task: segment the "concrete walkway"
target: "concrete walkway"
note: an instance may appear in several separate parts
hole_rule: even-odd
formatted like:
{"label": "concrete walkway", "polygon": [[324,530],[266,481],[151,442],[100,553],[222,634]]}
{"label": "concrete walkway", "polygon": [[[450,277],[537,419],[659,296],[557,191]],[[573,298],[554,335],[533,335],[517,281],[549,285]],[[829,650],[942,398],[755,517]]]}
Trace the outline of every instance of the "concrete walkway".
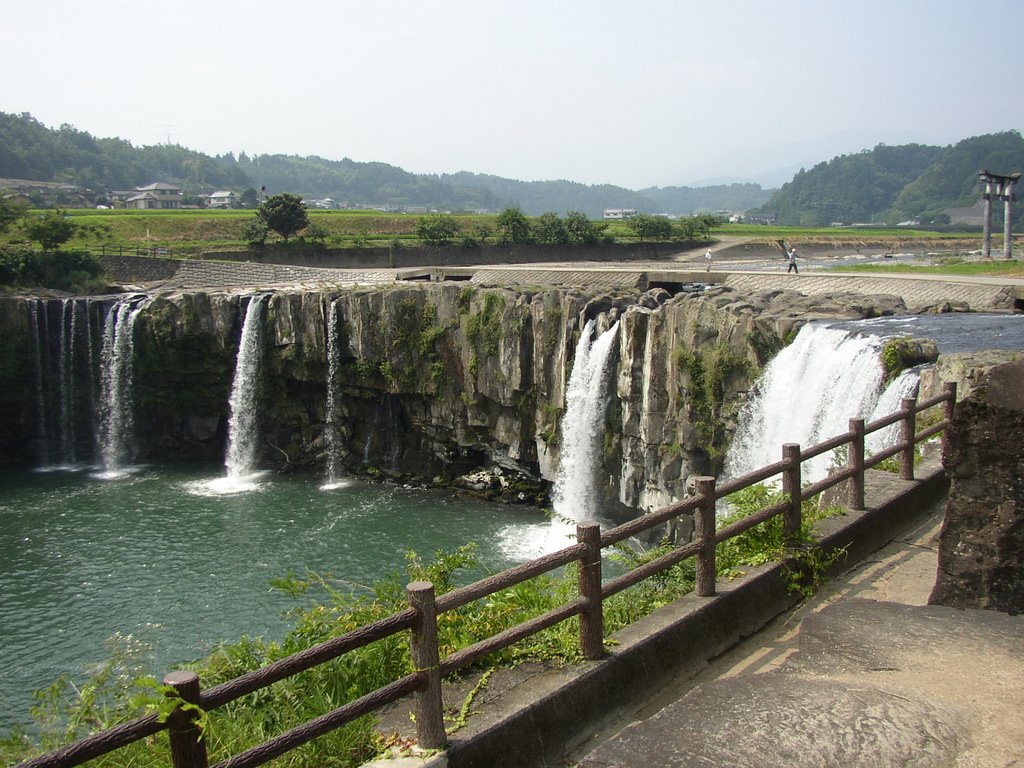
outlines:
{"label": "concrete walkway", "polygon": [[1024,767],[1024,618],[988,611],[965,611],[926,604],[935,579],[937,561],[936,538],[944,510],[936,509],[930,517],[826,587],[824,591],[715,660],[693,680],[664,693],[634,715],[635,721],[611,736],[598,736],[568,763],[583,768],[681,768],[685,766],[747,768],[770,766],[821,768],[825,766],[967,766],[983,768]]}

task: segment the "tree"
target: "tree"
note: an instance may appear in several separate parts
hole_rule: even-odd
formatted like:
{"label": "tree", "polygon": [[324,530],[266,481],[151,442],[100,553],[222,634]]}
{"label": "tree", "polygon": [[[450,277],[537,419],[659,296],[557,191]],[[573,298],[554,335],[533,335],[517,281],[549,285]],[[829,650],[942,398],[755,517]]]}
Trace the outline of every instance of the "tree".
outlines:
{"label": "tree", "polygon": [[584,213],[577,211],[569,211],[566,215],[564,225],[569,241],[574,244],[593,245],[598,242],[607,227],[607,223],[597,223],[590,221]]}
{"label": "tree", "polygon": [[531,238],[531,227],[526,217],[518,207],[508,207],[498,215],[496,221],[499,233],[499,242],[515,244],[529,242]]}
{"label": "tree", "polygon": [[259,199],[257,191],[253,187],[248,187],[241,192],[238,197],[238,203],[240,207],[255,209],[259,204]]}
{"label": "tree", "polygon": [[303,230],[309,225],[309,221],[305,206],[301,197],[290,193],[282,193],[268,198],[258,210],[256,215],[267,227],[281,235],[287,245],[289,237]]}
{"label": "tree", "polygon": [[24,227],[26,235],[32,240],[38,242],[44,251],[54,251],[77,234],[79,229],[78,225],[65,215],[64,210],[56,209],[34,217]]}
{"label": "tree", "polygon": [[657,240],[662,239],[667,239],[671,236],[672,226],[671,222],[665,217],[646,214],[639,214],[629,219],[626,224],[642,242],[647,239]]}
{"label": "tree", "polygon": [[25,209],[0,196],[0,233],[6,232],[10,226],[16,222],[25,215]]}
{"label": "tree", "polygon": [[460,226],[456,218],[449,214],[433,214],[417,219],[417,238],[431,245],[446,245],[454,241],[460,230]]}
{"label": "tree", "polygon": [[537,241],[541,243],[563,245],[569,243],[569,236],[565,226],[561,218],[555,213],[549,212],[543,214],[538,218],[534,227],[534,231]]}
{"label": "tree", "polygon": [[675,233],[679,240],[696,240],[701,239],[706,240],[710,238],[711,231],[722,226],[723,222],[722,218],[712,214],[699,214],[691,216],[682,217],[676,221]]}
{"label": "tree", "polygon": [[261,218],[257,217],[252,219],[245,224],[242,231],[242,235],[251,245],[264,246],[269,231],[266,223]]}

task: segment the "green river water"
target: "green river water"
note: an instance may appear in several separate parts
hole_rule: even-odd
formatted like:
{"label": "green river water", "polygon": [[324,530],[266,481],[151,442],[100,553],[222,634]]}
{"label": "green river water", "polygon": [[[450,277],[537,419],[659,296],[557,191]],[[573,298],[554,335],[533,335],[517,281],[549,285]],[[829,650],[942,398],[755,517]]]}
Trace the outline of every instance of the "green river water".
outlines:
{"label": "green river water", "polygon": [[200,656],[220,641],[236,640],[244,634],[278,638],[287,630],[283,614],[296,600],[270,588],[270,579],[313,571],[364,586],[404,567],[406,547],[415,549],[423,558],[473,541],[484,570],[499,570],[526,558],[516,554],[516,543],[547,525],[543,512],[461,500],[419,490],[353,482],[325,491],[314,477],[264,475],[251,492],[224,494],[209,491],[218,469],[149,466],[109,479],[100,479],[88,469],[41,471],[4,470],[0,476],[0,732],[27,720],[33,692],[66,673],[81,681],[90,666],[108,657],[107,640],[118,633],[148,646],[150,672],[159,677],[174,663]]}

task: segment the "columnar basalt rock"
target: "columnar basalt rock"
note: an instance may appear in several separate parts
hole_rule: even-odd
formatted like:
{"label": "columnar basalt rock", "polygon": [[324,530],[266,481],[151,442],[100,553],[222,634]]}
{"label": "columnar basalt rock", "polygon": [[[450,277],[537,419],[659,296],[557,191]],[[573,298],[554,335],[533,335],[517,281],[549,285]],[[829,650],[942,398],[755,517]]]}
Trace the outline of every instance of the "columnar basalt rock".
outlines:
{"label": "columnar basalt rock", "polygon": [[972,392],[958,404],[947,437],[944,465],[952,480],[947,509],[940,537],[938,578],[929,602],[956,607],[991,609],[1013,614],[1024,612],[1024,480],[1024,398],[1019,385],[1024,372],[1024,358],[991,368],[974,377]]}
{"label": "columnar basalt rock", "polygon": [[[574,348],[586,320],[595,319],[598,333],[620,321],[604,435],[599,512],[621,517],[683,497],[689,476],[716,472],[735,423],[736,413],[758,371],[801,323],[814,316],[870,316],[895,312],[893,299],[870,301],[861,296],[807,297],[789,290],[748,295],[723,286],[673,296],[662,289],[599,294],[573,290],[484,287],[454,282],[311,290],[292,289],[271,291],[267,301],[260,464],[288,469],[321,470],[329,441],[343,470],[449,483],[461,476],[499,468],[500,481],[466,483],[531,503],[543,501],[543,487],[555,477],[560,455],[560,422]],[[228,291],[166,293],[152,298],[142,309],[136,326],[135,400],[140,460],[182,458],[215,460],[223,456],[228,400],[244,306],[243,295]],[[15,424],[1,449],[15,455],[32,422],[30,348],[11,352],[26,364],[3,374],[19,395],[4,407],[3,422]],[[334,304],[338,350],[331,442],[326,438],[327,324]],[[4,333],[28,326],[25,299],[0,300]]]}

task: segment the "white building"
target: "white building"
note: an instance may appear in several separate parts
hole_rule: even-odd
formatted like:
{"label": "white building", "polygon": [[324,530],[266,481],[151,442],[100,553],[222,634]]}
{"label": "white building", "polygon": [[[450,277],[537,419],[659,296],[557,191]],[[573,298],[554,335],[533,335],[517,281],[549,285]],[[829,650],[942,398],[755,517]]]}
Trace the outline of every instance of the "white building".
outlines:
{"label": "white building", "polygon": [[222,190],[223,191],[216,191],[210,194],[207,199],[207,208],[218,208],[227,209],[236,207],[236,196],[234,192]]}
{"label": "white building", "polygon": [[140,187],[136,187],[133,195],[127,198],[125,204],[127,208],[144,209],[177,209],[181,207],[182,189],[169,184],[159,183],[155,183]]}

